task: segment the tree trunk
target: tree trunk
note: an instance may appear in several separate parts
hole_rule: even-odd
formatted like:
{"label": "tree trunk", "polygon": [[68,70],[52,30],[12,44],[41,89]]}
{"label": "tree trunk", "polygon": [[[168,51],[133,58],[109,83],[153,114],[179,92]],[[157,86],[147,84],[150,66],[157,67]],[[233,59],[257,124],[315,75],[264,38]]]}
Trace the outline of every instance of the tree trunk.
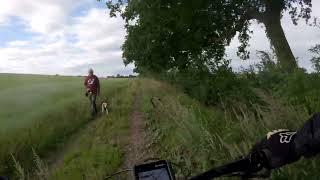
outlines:
{"label": "tree trunk", "polygon": [[271,44],[274,49],[275,53],[280,64],[283,69],[290,72],[296,68],[297,68],[297,64],[294,56],[292,52],[281,25],[280,19],[275,19],[274,21],[268,22],[264,22],[266,28],[266,32]]}
{"label": "tree trunk", "polygon": [[263,22],[266,28],[266,33],[274,50],[281,67],[285,70],[289,72],[293,71],[297,67],[297,63],[295,58],[292,52],[288,42],[286,38],[285,34],[281,25],[281,13],[283,6],[283,1],[279,0],[270,0],[272,1],[267,1],[266,6],[266,12],[262,14],[264,15],[259,20]]}

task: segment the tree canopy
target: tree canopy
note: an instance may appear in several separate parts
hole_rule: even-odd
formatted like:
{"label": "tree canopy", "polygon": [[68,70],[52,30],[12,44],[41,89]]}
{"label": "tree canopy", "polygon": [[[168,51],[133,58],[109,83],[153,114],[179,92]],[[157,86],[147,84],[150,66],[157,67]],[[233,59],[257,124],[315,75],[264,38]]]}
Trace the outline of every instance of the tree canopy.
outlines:
{"label": "tree canopy", "polygon": [[297,67],[296,62],[281,26],[280,20],[286,11],[289,13],[294,24],[297,24],[298,20],[303,17],[307,23],[310,18],[311,8],[311,0],[204,0],[133,0],[127,1],[120,0],[116,1],[108,1],[107,5],[110,10],[110,15],[115,16],[118,12],[125,20],[127,33],[126,40],[123,46],[123,55],[125,64],[131,63],[135,63],[136,67],[136,71],[141,72],[149,71],[153,72],[172,71],[183,71],[190,68],[207,71],[211,71],[224,62],[225,47],[229,45],[238,32],[238,37],[241,44],[238,49],[238,56],[243,59],[249,58],[249,53],[246,49],[250,38],[250,20],[255,19],[266,26],[266,32],[280,64],[285,70],[290,71]]}
{"label": "tree canopy", "polygon": [[316,71],[317,72],[319,73],[320,71],[320,44],[318,44],[309,49],[310,52],[314,54],[314,55],[311,59],[311,61],[313,65],[313,67]]}

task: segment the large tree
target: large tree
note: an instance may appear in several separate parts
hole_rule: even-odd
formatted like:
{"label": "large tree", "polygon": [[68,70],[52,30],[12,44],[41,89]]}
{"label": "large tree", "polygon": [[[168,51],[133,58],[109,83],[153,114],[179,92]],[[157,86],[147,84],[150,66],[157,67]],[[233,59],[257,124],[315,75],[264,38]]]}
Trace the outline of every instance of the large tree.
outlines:
{"label": "large tree", "polygon": [[156,71],[177,69],[181,70],[190,68],[209,69],[216,67],[223,58],[225,49],[235,35],[239,32],[239,39],[241,43],[239,47],[238,54],[242,59],[248,59],[249,53],[246,49],[250,35],[249,26],[252,19],[264,24],[266,28],[266,33],[274,50],[281,67],[287,71],[291,71],[298,66],[284,33],[281,24],[281,20],[283,13],[287,11],[290,14],[294,25],[301,17],[307,21],[310,19],[311,5],[311,0],[132,0],[128,1],[118,0],[117,2],[108,0],[107,4],[111,11],[112,16],[119,12],[126,21],[126,26],[128,34],[123,48],[124,52],[125,63],[135,62],[138,71],[149,70]]}
{"label": "large tree", "polygon": [[302,18],[306,20],[307,23],[310,18],[311,8],[311,0],[255,0],[251,1],[248,1],[248,7],[244,7],[243,10],[247,12],[248,20],[255,19],[264,24],[266,28],[266,33],[274,50],[278,60],[280,64],[285,70],[290,71],[297,67],[297,63],[286,38],[285,34],[281,25],[281,19],[285,11],[289,12],[289,13],[293,22],[296,26],[299,19]]}

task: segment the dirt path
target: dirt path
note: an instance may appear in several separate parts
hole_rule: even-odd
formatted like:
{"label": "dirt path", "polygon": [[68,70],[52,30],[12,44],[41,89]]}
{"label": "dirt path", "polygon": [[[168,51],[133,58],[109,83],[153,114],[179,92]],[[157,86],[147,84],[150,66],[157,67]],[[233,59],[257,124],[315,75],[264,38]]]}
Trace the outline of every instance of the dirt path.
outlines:
{"label": "dirt path", "polygon": [[[142,101],[141,93],[137,92],[134,97],[133,110],[130,116],[129,122],[130,124],[130,134],[129,143],[126,149],[126,159],[124,167],[131,168],[136,164],[141,163],[152,156],[150,152],[147,150],[146,146],[145,121],[145,117],[141,109]],[[133,178],[129,175],[127,179],[131,179]]]}

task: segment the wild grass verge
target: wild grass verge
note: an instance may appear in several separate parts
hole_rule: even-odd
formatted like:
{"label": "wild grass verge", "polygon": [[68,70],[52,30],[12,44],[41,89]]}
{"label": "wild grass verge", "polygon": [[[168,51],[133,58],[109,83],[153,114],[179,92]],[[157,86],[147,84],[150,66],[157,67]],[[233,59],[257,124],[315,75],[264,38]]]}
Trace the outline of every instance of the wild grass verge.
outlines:
{"label": "wild grass verge", "polygon": [[[253,105],[255,111],[249,110],[244,105],[235,103],[241,111],[238,113],[233,113],[212,107],[206,107],[178,90],[167,84],[148,79],[140,81],[144,96],[144,110],[148,118],[148,132],[152,142],[152,146],[156,154],[161,158],[168,159],[180,165],[175,169],[178,176],[191,176],[227,162],[247,153],[251,147],[265,135],[269,130],[284,128],[291,129],[295,129],[302,125],[309,117],[308,112],[303,108],[285,103],[269,94],[263,92],[259,92],[260,96],[267,104],[267,106]],[[320,159],[316,158],[311,160],[303,160],[275,171],[272,174],[271,179],[317,179],[320,175],[319,169]],[[150,97],[156,97],[160,98],[153,108],[150,102]]]}

